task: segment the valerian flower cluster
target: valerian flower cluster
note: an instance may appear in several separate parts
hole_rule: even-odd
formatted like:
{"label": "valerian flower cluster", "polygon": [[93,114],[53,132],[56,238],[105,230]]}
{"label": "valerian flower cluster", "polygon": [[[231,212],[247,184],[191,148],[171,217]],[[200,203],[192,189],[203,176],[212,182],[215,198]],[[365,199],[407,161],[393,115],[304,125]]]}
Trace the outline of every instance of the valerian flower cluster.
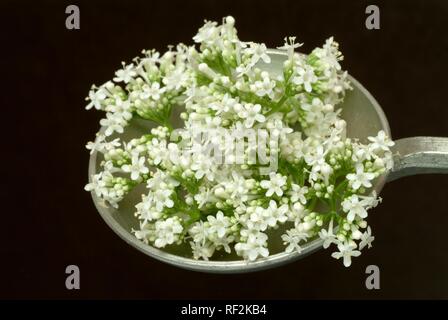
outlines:
{"label": "valerian flower cluster", "polygon": [[[344,99],[345,91],[351,89],[346,72],[342,71],[340,63],[343,57],[332,37],[308,55],[299,54],[294,50],[300,46],[293,37],[285,38],[285,44],[279,48],[286,54],[283,68],[278,75],[273,75],[260,66],[270,64],[272,58],[265,44],[239,41],[233,17],[226,17],[222,24],[206,21],[193,38],[197,46],[176,45],[163,54],[153,50],[143,51],[143,56],[136,58],[116,72],[114,79],[98,87],[93,86],[89,93],[87,109],[93,108],[106,112],[105,118],[100,121],[102,128],[94,141],[87,144],[87,149],[103,154],[102,171],[92,176],[85,189],[93,192],[111,206],[118,208],[119,202],[137,185],[146,184],[146,191],[134,210],[141,227],[133,233],[141,241],[159,248],[184,243],[190,244],[193,258],[209,260],[218,251],[233,252],[249,261],[268,257],[272,229],[283,228],[281,238],[286,252],[300,251],[308,241],[321,237],[325,249],[332,245],[338,250],[331,255],[348,266],[364,247],[370,247],[374,238],[366,221],[369,209],[377,205],[380,200],[370,189],[373,181],[392,167],[391,147],[393,143],[382,130],[366,144],[346,137],[346,123],[340,116],[341,109],[336,106]],[[259,161],[248,160],[255,147],[248,142],[243,148],[241,161],[221,163],[202,149],[212,142],[226,154],[233,154],[236,147],[222,142],[219,135],[204,135],[196,145],[190,139],[195,131],[210,132],[217,129],[225,129],[237,132],[247,129],[265,129],[279,141],[268,147],[267,154],[278,156],[278,167],[262,175]],[[154,124],[147,134],[130,141],[123,141],[120,136],[134,117],[145,119]],[[170,119],[174,108],[181,108],[182,127],[175,130]]]}

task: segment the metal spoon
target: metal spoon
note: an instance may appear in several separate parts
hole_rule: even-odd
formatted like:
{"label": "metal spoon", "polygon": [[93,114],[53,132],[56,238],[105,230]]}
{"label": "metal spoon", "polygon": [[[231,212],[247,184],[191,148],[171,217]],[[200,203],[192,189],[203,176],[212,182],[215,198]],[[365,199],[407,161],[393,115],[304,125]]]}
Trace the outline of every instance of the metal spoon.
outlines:
{"label": "metal spoon", "polygon": [[[147,255],[164,262],[183,268],[198,271],[214,273],[241,273],[266,269],[292,262],[309,254],[322,247],[323,240],[318,239],[304,244],[301,253],[294,252],[290,253],[281,252],[253,262],[247,262],[236,256],[222,256],[215,260],[209,261],[197,260],[188,257],[188,247],[180,247],[169,252],[158,249],[137,240],[131,232],[132,228],[138,228],[138,222],[133,214],[135,210],[134,205],[141,200],[140,196],[144,189],[136,188],[120,205],[119,211],[105,204],[92,192],[93,201],[100,214],[109,226],[124,240],[129,244]],[[414,137],[396,140],[393,150],[394,154],[394,166],[390,173],[377,179],[374,188],[379,194],[385,183],[406,176],[427,173],[448,173],[448,138],[432,137]],[[349,137],[355,137],[366,142],[367,136],[375,136],[379,130],[384,130],[389,136],[391,135],[387,119],[383,111],[375,99],[357,80],[349,76],[354,90],[348,92],[344,101],[342,116],[347,122],[347,133]],[[261,64],[259,67],[274,75],[282,72],[283,61],[287,58],[284,51],[270,50],[269,54],[272,60],[270,64]],[[129,139],[148,132],[148,122],[140,120],[134,120],[122,139]],[[90,156],[89,169],[89,177],[98,172],[101,158],[96,152]]]}

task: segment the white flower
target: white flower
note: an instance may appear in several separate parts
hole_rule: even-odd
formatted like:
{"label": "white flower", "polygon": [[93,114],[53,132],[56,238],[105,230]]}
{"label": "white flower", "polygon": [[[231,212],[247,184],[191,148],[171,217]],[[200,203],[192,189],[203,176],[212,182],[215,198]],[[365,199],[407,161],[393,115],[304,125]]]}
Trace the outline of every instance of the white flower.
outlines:
{"label": "white flower", "polygon": [[151,145],[148,149],[149,154],[154,164],[154,165],[158,165],[168,158],[169,154],[167,147],[167,144],[166,140],[158,140],[157,138],[153,138],[151,141]]}
{"label": "white flower", "polygon": [[180,183],[170,175],[167,173],[163,171],[158,169],[152,176],[151,178],[147,180],[147,188],[149,189],[164,188],[172,188],[176,187],[180,185]]}
{"label": "white flower", "polygon": [[91,89],[89,92],[89,96],[87,99],[91,101],[89,103],[85,108],[87,111],[93,107],[98,110],[101,110],[103,101],[106,99],[107,95],[106,89],[102,87],[101,87],[96,90],[94,86],[93,85]]}
{"label": "white flower", "polygon": [[223,96],[222,100],[214,102],[210,104],[210,108],[211,108],[216,111],[216,115],[219,115],[223,113],[227,113],[231,111],[234,107],[237,102],[237,100],[233,98],[227,93]]}
{"label": "white flower", "polygon": [[355,144],[353,147],[352,156],[352,160],[357,162],[361,162],[365,160],[371,160],[373,155],[373,149],[368,146]]}
{"label": "white flower", "polygon": [[254,230],[264,231],[268,228],[267,216],[265,212],[266,211],[264,208],[260,207],[256,207],[254,212],[250,214],[249,218],[247,222],[247,225],[249,229]]}
{"label": "white flower", "polygon": [[143,87],[143,90],[139,97],[142,99],[146,99],[150,98],[156,101],[158,101],[163,93],[164,91],[165,93],[166,88],[160,88],[160,84],[157,82],[153,82],[149,87],[146,83]]}
{"label": "white flower", "polygon": [[252,128],[254,124],[255,121],[262,123],[265,121],[265,116],[261,114],[261,105],[257,104],[253,105],[254,104],[244,104],[241,111],[239,111],[238,116],[243,119],[245,119],[244,124],[246,128]]}
{"label": "white flower", "polygon": [[115,139],[109,142],[105,141],[106,136],[99,134],[95,140],[94,142],[88,142],[86,146],[87,149],[90,150],[90,154],[92,154],[96,151],[103,153],[111,150],[120,146],[121,144],[118,138]]}
{"label": "white flower", "polygon": [[292,60],[295,49],[303,45],[303,43],[295,43],[295,41],[296,37],[285,37],[284,40],[284,45],[280,47],[277,47],[277,49],[284,50],[286,50],[288,54],[288,60]]}
{"label": "white flower", "polygon": [[231,197],[238,202],[239,201],[247,201],[248,197],[248,194],[249,190],[247,186],[247,182],[245,178],[241,175],[236,172],[232,172],[232,176],[233,180],[232,180],[227,184],[226,185],[226,191],[229,192]]}
{"label": "white flower", "polygon": [[162,248],[167,245],[172,244],[179,239],[179,235],[183,232],[183,228],[181,224],[178,219],[174,218],[169,218],[165,220],[160,220],[155,223],[155,229],[156,239],[154,243],[156,247]]}
{"label": "white flower", "polygon": [[223,212],[219,211],[218,211],[216,215],[216,217],[212,215],[207,216],[208,223],[210,224],[209,232],[216,232],[218,236],[218,237],[223,238],[226,233],[227,229],[230,225],[230,220],[228,217],[224,216]]}
{"label": "white flower", "polygon": [[316,56],[320,58],[320,63],[328,70],[334,69],[338,70],[342,69],[338,61],[342,59],[341,54],[338,50],[338,43],[334,41],[333,37],[329,37],[326,41],[323,48],[318,48],[313,51],[316,55]]}
{"label": "white flower", "polygon": [[136,214],[139,218],[139,219],[144,221],[146,224],[146,222],[156,220],[161,218],[162,216],[162,210],[158,210],[154,205],[155,205],[152,195],[143,195],[142,198],[142,202],[139,203],[135,206],[137,210]]}
{"label": "white flower", "polygon": [[103,177],[104,171],[99,173],[91,176],[91,182],[87,184],[84,188],[86,191],[91,192],[89,191],[94,191],[97,197],[101,197],[106,191],[105,184],[103,181]]}
{"label": "white flower", "polygon": [[85,186],[85,191],[94,191],[97,197],[100,197],[103,201],[102,205],[106,206],[106,201],[115,208],[118,208],[118,202],[120,202],[125,194],[126,182],[120,182],[116,181],[113,175],[109,171],[105,170],[91,177],[91,182]]}
{"label": "white flower", "polygon": [[317,82],[318,79],[314,72],[313,68],[309,65],[305,65],[305,66],[296,68],[296,76],[294,76],[292,80],[294,84],[299,85],[303,85],[305,91],[310,92],[312,91],[312,84],[316,82]]}
{"label": "white flower", "polygon": [[226,253],[231,253],[232,249],[231,249],[230,245],[233,245],[235,238],[233,235],[229,235],[221,238],[217,237],[212,237],[211,241],[216,248],[219,249],[223,248]]}
{"label": "white flower", "polygon": [[215,250],[214,246],[213,246],[209,243],[196,242],[190,241],[190,245],[192,249],[193,257],[195,259],[202,259],[208,261],[210,257],[212,257],[213,254]]}
{"label": "white flower", "polygon": [[[324,110],[329,107],[325,106],[321,99],[317,98],[313,98],[311,102],[312,103],[310,103],[306,101],[302,103],[301,108],[306,111],[305,115],[306,119],[307,122],[311,124],[315,123],[320,125],[318,126],[322,126],[322,122],[325,120],[324,115]],[[325,128],[324,133],[328,133],[328,128]]]}
{"label": "white flower", "polygon": [[371,242],[372,243],[374,241],[375,237],[371,235],[371,230],[370,226],[368,226],[366,231],[362,234],[361,238],[361,242],[359,244],[359,249],[361,250],[365,247],[371,248],[372,246]]}
{"label": "white flower", "polygon": [[251,90],[255,92],[255,94],[261,97],[266,95],[267,96],[272,99],[274,98],[274,91],[273,91],[276,85],[275,81],[272,81],[269,77],[268,73],[263,71],[262,76],[262,81],[257,81],[251,86]]}
{"label": "white flower", "polygon": [[319,231],[319,236],[323,241],[324,239],[323,248],[326,249],[333,243],[337,243],[336,237],[333,233],[333,219],[331,219],[331,220],[328,227],[328,231],[324,229],[321,229],[320,233]]}
{"label": "white flower", "polygon": [[131,179],[134,180],[138,180],[142,174],[146,174],[149,173],[149,169],[145,166],[146,159],[143,157],[139,158],[138,154],[134,154],[132,157],[131,164],[126,164],[122,166],[122,170],[125,172],[131,173]]}
{"label": "white flower", "polygon": [[309,236],[306,232],[302,231],[300,231],[296,228],[293,228],[286,231],[286,234],[283,234],[281,238],[282,238],[284,245],[288,245],[285,250],[285,251],[289,253],[295,250],[299,253],[303,250],[299,244],[300,242],[306,240]]}
{"label": "white flower", "polygon": [[215,169],[214,167],[212,158],[204,155],[202,154],[197,155],[199,156],[194,157],[194,163],[191,164],[191,169],[195,171],[195,178],[199,180],[200,179],[201,179],[205,176],[208,180],[213,181],[215,172],[214,174]]}
{"label": "white flower", "polygon": [[240,64],[235,70],[237,74],[237,78],[241,78],[243,75],[250,74],[248,73],[252,70],[253,66],[252,64],[244,65],[245,64]]}
{"label": "white flower", "polygon": [[382,198],[377,196],[377,194],[375,190],[373,190],[371,194],[371,196],[359,196],[360,199],[362,199],[363,205],[368,209],[376,207],[382,200]]}
{"label": "white flower", "polygon": [[358,216],[363,219],[367,217],[367,212],[365,208],[366,203],[363,201],[359,201],[359,199],[357,195],[353,195],[343,200],[342,205],[343,211],[348,213],[347,218],[350,222],[354,220],[356,216]]}
{"label": "white flower", "polygon": [[288,220],[291,221],[300,222],[301,219],[306,215],[307,211],[303,205],[299,202],[297,202],[290,206],[290,210],[287,213],[288,216]]}
{"label": "white flower", "polygon": [[148,244],[148,238],[154,234],[154,230],[151,225],[143,223],[140,223],[140,230],[132,230],[136,238],[144,242],[144,243]]}
{"label": "white flower", "polygon": [[126,121],[118,114],[111,113],[107,113],[106,115],[106,119],[102,119],[100,120],[100,124],[105,127],[106,127],[106,129],[104,133],[106,136],[110,136],[114,132],[120,133],[120,134],[124,132],[124,126],[126,125]]}
{"label": "white flower", "polygon": [[191,226],[188,231],[188,232],[192,237],[195,243],[204,243],[206,240],[208,236],[209,232],[209,230],[205,225],[203,221],[198,221],[191,225]]}
{"label": "white flower", "polygon": [[292,185],[291,183],[291,189],[289,192],[291,202],[294,203],[298,201],[304,205],[308,202],[307,201],[305,195],[306,195],[308,191],[308,187],[304,186],[302,187],[298,185],[293,183]]}
{"label": "white flower", "polygon": [[260,59],[264,61],[265,63],[269,63],[271,62],[271,58],[270,57],[267,53],[267,48],[265,44],[261,44],[253,43],[254,42],[250,43],[250,47],[245,49],[245,52],[251,55],[251,64],[253,65],[257,63]]}
{"label": "white flower", "polygon": [[171,208],[174,206],[174,202],[170,197],[173,192],[172,190],[168,189],[156,189],[152,195],[152,198],[154,202],[156,209],[159,211],[163,210],[164,207]]}
{"label": "white flower", "polygon": [[313,167],[313,171],[317,171],[316,172],[320,171],[322,166],[326,163],[325,158],[327,154],[327,153],[326,149],[325,151],[322,145],[318,145],[317,147],[310,152],[307,153],[304,158],[307,164]]}
{"label": "white flower", "polygon": [[185,70],[182,68],[177,68],[173,71],[172,71],[163,78],[163,82],[168,90],[178,90],[182,87],[185,86],[187,81],[188,81],[189,77]]}
{"label": "white flower", "polygon": [[160,60],[160,53],[157,51],[153,49],[151,50],[143,50],[142,53],[146,55],[145,56],[141,61],[141,64],[144,65],[149,65],[151,66],[159,62]]}
{"label": "white flower", "polygon": [[216,22],[206,21],[206,22],[203,27],[200,28],[197,34],[193,38],[194,41],[198,43],[206,43],[208,44],[213,43],[216,41],[219,34],[219,30],[216,26],[217,24]]}
{"label": "white flower", "polygon": [[121,69],[115,72],[116,77],[113,80],[117,82],[121,82],[128,83],[132,80],[132,78],[136,76],[137,74],[135,70],[134,65],[132,64],[125,66],[123,62],[123,69]]}
{"label": "white flower", "polygon": [[338,244],[338,248],[339,252],[336,252],[332,253],[332,257],[338,259],[343,258],[343,263],[345,267],[349,267],[351,264],[351,257],[358,257],[361,253],[360,251],[356,250],[356,245],[352,243],[344,242],[346,243],[340,243]]}
{"label": "white flower", "polygon": [[372,142],[369,146],[372,151],[382,150],[383,151],[388,151],[390,147],[394,146],[395,143],[389,139],[389,138],[383,130],[382,130],[380,131],[379,131],[376,137],[368,137],[368,139]]}
{"label": "white flower", "polygon": [[246,242],[240,242],[235,245],[235,249],[238,255],[242,256],[250,261],[254,261],[259,256],[266,257],[270,254],[267,248],[267,242],[268,236],[263,233],[259,232],[257,233],[253,233],[249,234]]}
{"label": "white flower", "polygon": [[115,104],[111,104],[107,106],[106,107],[106,111],[111,112],[115,114],[117,118],[121,118],[125,120],[129,120],[132,118],[131,105],[130,101],[128,100],[123,100],[120,98],[116,98],[115,100]]}
{"label": "white flower", "polygon": [[286,185],[286,181],[287,179],[286,177],[272,171],[269,175],[270,180],[263,180],[260,182],[260,186],[264,189],[268,189],[267,190],[265,194],[267,197],[271,197],[274,193],[278,196],[282,196],[283,192],[282,187]]}
{"label": "white flower", "polygon": [[195,199],[198,205],[198,208],[202,208],[206,204],[209,202],[211,202],[216,199],[213,195],[213,191],[211,189],[207,189],[203,187],[201,187],[200,192],[195,195],[194,194],[194,199]]}
{"label": "white flower", "polygon": [[368,172],[364,172],[364,167],[362,164],[358,164],[356,168],[356,173],[353,173],[347,174],[346,178],[348,179],[351,186],[354,190],[358,189],[362,186],[368,188],[372,187],[372,183],[370,181],[374,179],[376,174]]}
{"label": "white flower", "polygon": [[284,204],[282,206],[278,207],[277,206],[277,202],[273,200],[270,200],[269,205],[269,206],[264,212],[265,215],[267,219],[266,220],[267,224],[271,227],[272,227],[276,226],[278,222],[282,223],[286,222],[288,218],[287,215],[288,209],[289,211],[288,205]]}

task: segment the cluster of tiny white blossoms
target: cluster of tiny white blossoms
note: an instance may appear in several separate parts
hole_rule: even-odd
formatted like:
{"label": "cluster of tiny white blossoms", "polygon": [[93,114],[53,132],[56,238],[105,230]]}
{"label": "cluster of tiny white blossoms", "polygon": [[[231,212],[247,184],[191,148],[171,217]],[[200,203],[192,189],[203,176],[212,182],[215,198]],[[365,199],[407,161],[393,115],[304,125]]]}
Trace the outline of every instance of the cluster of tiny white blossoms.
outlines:
{"label": "cluster of tiny white blossoms", "polygon": [[[153,50],[143,51],[143,55],[116,72],[114,79],[98,87],[93,86],[89,93],[87,109],[95,108],[106,112],[106,117],[100,121],[102,128],[95,141],[87,143],[87,149],[103,154],[102,171],[92,177],[85,189],[94,192],[109,205],[117,208],[119,203],[134,186],[146,183],[147,190],[135,209],[141,228],[133,231],[138,239],[159,248],[186,243],[190,245],[194,259],[211,259],[216,251],[233,252],[249,261],[267,257],[273,229],[281,227],[284,232],[281,236],[286,252],[301,251],[306,242],[321,237],[325,249],[333,243],[338,250],[331,255],[348,266],[364,247],[370,247],[374,238],[366,222],[367,210],[377,205],[380,200],[370,189],[374,180],[392,167],[390,147],[394,145],[382,130],[366,144],[346,137],[346,124],[336,106],[343,100],[345,91],[351,88],[346,73],[341,70],[340,62],[343,58],[333,38],[328,39],[323,46],[304,56],[294,51],[299,46],[294,37],[286,38],[283,47],[286,58],[281,76],[274,76],[260,68],[261,64],[271,64],[271,58],[265,44],[239,41],[232,17],[226,17],[221,25],[215,22],[206,22],[193,39],[200,47],[180,45],[162,54]],[[278,155],[278,167],[267,174],[260,174],[261,163],[253,161],[220,164],[201,149],[213,141],[228,155],[235,148],[224,143],[215,135],[204,136],[198,145],[191,142],[194,131],[209,132],[218,129],[237,130],[244,129],[266,129],[278,137],[279,143],[268,148],[267,153]],[[125,142],[119,137],[134,116],[157,124],[140,138]],[[174,130],[170,117],[174,108],[182,108],[183,127]],[[248,159],[255,146],[248,144],[243,151],[243,160]]]}

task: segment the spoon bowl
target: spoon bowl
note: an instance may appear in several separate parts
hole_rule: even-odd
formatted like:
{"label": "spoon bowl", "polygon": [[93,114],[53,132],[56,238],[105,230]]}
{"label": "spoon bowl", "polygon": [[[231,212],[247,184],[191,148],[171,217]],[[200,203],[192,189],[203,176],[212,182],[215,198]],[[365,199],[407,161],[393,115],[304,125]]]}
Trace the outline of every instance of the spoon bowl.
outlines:
{"label": "spoon bowl", "polygon": [[[131,191],[120,204],[119,210],[108,206],[92,192],[93,201],[100,214],[110,228],[129,244],[147,255],[160,261],[186,269],[204,272],[217,273],[239,273],[255,271],[271,268],[292,262],[308,255],[322,247],[323,241],[317,238],[304,244],[302,252],[281,253],[281,243],[274,244],[274,248],[269,247],[271,255],[266,258],[248,262],[233,254],[221,254],[215,253],[214,260],[206,261],[193,259],[187,245],[173,246],[165,251],[139,241],[133,234],[132,229],[138,229],[138,219],[134,216],[135,204],[141,201],[141,195],[144,191],[144,186],[140,186]],[[375,180],[373,189],[379,194],[386,181],[395,179],[402,176],[420,173],[448,173],[448,138],[416,137],[396,141],[394,163],[394,167],[389,176],[384,175]],[[387,135],[392,136],[386,116],[378,103],[370,93],[353,77],[348,76],[354,90],[347,91],[344,101],[337,107],[342,107],[342,117],[347,123],[347,136],[358,139],[362,142],[367,142],[367,136],[376,136],[379,130],[384,130]],[[271,60],[270,64],[259,63],[259,67],[273,75],[277,75],[282,72],[283,64],[287,57],[284,51],[276,50],[268,50]],[[147,133],[152,123],[141,119],[134,119],[121,138],[125,141],[135,138]],[[95,152],[90,156],[89,171],[89,177],[97,173],[100,169],[101,155]]]}

